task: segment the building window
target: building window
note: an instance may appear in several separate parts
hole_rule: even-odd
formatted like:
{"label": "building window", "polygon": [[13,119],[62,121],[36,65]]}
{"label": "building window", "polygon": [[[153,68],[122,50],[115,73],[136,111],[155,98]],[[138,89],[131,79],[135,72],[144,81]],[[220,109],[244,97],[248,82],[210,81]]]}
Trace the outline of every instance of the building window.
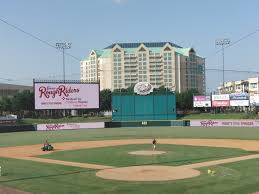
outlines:
{"label": "building window", "polygon": [[171,86],[169,85],[172,84],[172,79],[168,79],[171,78],[172,78],[173,69],[172,62],[172,54],[169,50],[169,52],[164,52],[163,56],[164,68],[164,83],[167,87]]}
{"label": "building window", "polygon": [[95,64],[95,57],[93,56],[92,55],[90,59],[91,63],[91,64]]}
{"label": "building window", "polygon": [[139,81],[147,81],[147,54],[145,53],[139,53],[138,56],[138,67],[139,65],[138,69]]}
{"label": "building window", "polygon": [[113,76],[114,88],[117,89],[121,87],[121,84],[118,84],[122,82],[121,79],[121,72],[122,74],[121,69],[122,71],[121,55],[120,53],[114,53],[113,56]]}
{"label": "building window", "polygon": [[252,89],[256,89],[257,87],[257,83],[250,83],[250,88]]}

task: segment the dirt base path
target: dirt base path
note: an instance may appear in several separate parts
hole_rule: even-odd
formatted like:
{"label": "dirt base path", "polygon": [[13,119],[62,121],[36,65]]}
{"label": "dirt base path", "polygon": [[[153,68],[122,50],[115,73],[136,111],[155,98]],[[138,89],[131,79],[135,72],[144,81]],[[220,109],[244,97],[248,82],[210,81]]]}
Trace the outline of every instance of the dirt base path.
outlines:
{"label": "dirt base path", "polygon": [[0,194],[33,194],[31,193],[22,191],[9,187],[0,187]]}
{"label": "dirt base path", "polygon": [[[57,160],[38,158],[36,156],[52,153],[53,152],[45,152],[41,151],[42,144],[35,145],[31,145],[0,148],[0,157],[4,157],[20,159],[46,163],[56,164],[101,170],[102,171],[97,172],[97,176],[107,179],[111,179],[129,181],[155,181],[183,179],[197,176],[201,173],[196,169],[198,168],[222,164],[257,158],[259,158],[259,154],[238,157],[212,161],[204,162],[193,164],[174,167],[168,166],[139,166],[119,168],[109,166],[93,164],[81,163]],[[222,147],[227,148],[237,148],[249,151],[259,151],[259,141],[251,140],[242,140],[220,139],[158,139],[158,146],[161,144],[189,145],[194,146]],[[76,150],[81,149],[96,148],[134,144],[151,144],[151,139],[130,139],[128,140],[114,140],[92,141],[71,142],[57,143],[53,144],[55,151]],[[153,174],[155,173],[157,177],[162,177],[158,180],[154,180]]]}
{"label": "dirt base path", "polygon": [[33,157],[23,157],[19,159],[34,161],[38,162],[54,164],[58,164],[67,166],[71,166],[84,168],[100,170],[103,169],[109,169],[114,168],[116,167],[110,166],[101,165],[86,163],[82,163],[66,161],[58,160],[49,159]]}

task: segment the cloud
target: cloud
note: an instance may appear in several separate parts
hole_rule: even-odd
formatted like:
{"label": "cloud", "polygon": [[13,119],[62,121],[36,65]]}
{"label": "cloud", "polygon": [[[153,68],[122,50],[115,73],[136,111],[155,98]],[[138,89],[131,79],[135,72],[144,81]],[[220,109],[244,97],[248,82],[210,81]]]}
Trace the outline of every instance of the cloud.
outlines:
{"label": "cloud", "polygon": [[112,3],[118,4],[122,4],[126,2],[128,0],[111,0],[114,2]]}

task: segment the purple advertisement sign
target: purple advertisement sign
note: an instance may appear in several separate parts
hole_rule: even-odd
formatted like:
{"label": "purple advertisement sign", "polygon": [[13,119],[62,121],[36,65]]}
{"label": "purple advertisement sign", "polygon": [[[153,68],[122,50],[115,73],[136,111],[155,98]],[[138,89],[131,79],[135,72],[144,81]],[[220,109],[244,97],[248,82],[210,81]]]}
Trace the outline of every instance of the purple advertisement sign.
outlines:
{"label": "purple advertisement sign", "polygon": [[193,96],[193,101],[210,101],[211,100],[210,96]]}
{"label": "purple advertisement sign", "polygon": [[84,84],[64,83],[35,83],[34,85],[35,105],[35,109],[94,109],[99,108],[99,84]]}

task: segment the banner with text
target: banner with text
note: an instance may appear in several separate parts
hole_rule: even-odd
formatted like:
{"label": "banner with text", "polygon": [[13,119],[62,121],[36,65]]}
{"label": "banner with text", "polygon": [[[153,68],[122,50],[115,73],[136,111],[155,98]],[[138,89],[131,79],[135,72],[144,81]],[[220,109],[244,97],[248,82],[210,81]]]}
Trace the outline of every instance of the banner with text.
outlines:
{"label": "banner with text", "polygon": [[211,97],[209,96],[193,96],[193,107],[211,107]]}
{"label": "banner with text", "polygon": [[72,83],[34,83],[35,106],[35,109],[95,109],[99,108],[99,84]]}
{"label": "banner with text", "polygon": [[259,127],[259,120],[191,120],[190,122],[190,126],[201,127],[223,127],[221,126],[228,127]]}
{"label": "banner with text", "polygon": [[220,95],[212,95],[212,106],[215,107],[226,107],[230,106],[229,95],[230,94],[224,94]]}
{"label": "banner with text", "polygon": [[229,94],[221,94],[219,95],[212,95],[212,101],[220,101],[225,100],[223,101],[228,100],[231,98],[229,98]]}
{"label": "banner with text", "polygon": [[249,96],[248,93],[233,93],[229,95],[230,100],[249,100]]}
{"label": "banner with text", "polygon": [[215,107],[229,107],[230,105],[230,101],[228,100],[223,100],[219,101],[212,101],[212,106]]}
{"label": "banner with text", "polygon": [[239,106],[249,106],[249,100],[231,100],[230,102],[230,106],[234,106],[232,107]]}
{"label": "banner with text", "polygon": [[63,130],[67,130],[84,129],[89,129],[100,128],[104,128],[105,125],[104,122],[96,122],[92,123],[67,123],[49,124],[38,124],[37,126],[37,130],[40,131],[48,131]]}
{"label": "banner with text", "polygon": [[230,94],[230,106],[249,106],[249,97],[248,93],[234,93]]}

